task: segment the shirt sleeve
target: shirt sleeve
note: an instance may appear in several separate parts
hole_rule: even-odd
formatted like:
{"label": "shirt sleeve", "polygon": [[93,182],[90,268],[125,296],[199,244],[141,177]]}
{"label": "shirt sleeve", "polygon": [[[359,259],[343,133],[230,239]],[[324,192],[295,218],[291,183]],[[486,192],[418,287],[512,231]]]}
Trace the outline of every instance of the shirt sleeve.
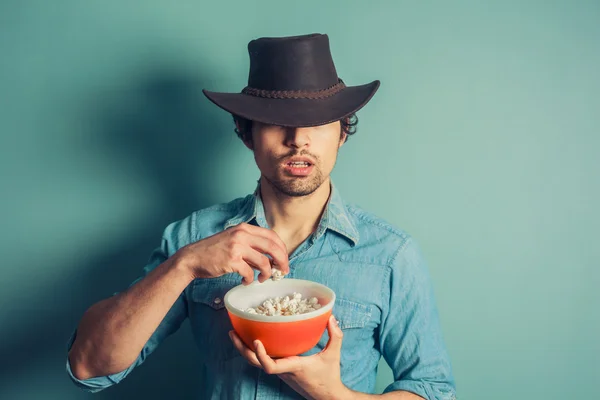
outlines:
{"label": "shirt sleeve", "polygon": [[414,393],[428,400],[456,400],[455,384],[447,351],[444,344],[433,292],[426,264],[416,242],[409,236],[397,253],[390,270],[389,285],[384,291],[382,322],[379,335],[380,351],[393,372],[394,382],[385,388],[384,393],[402,390]]}
{"label": "shirt sleeve", "polygon": [[[105,376],[95,377],[83,380],[79,380],[73,375],[68,357],[66,361],[66,370],[68,375],[74,384],[85,391],[93,393],[98,392],[122,381],[133,369],[142,364],[145,360],[159,345],[164,340],[169,336],[177,331],[188,315],[187,302],[184,292],[178,298],[141,351],[138,357],[129,367],[122,371],[117,373]],[[150,258],[141,275],[128,286],[130,287],[142,279],[151,271],[166,260],[180,247],[178,244],[186,235],[180,231],[182,221],[170,224],[164,231],[160,246],[155,249],[151,254]],[[77,329],[75,329],[67,343],[67,355],[70,350],[75,340],[77,333]]]}

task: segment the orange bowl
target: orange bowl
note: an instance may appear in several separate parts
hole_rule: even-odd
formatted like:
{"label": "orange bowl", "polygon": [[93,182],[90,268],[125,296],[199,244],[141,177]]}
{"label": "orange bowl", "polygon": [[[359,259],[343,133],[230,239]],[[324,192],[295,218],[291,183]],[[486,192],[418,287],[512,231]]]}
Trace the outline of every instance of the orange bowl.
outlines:
{"label": "orange bowl", "polygon": [[[284,278],[278,281],[268,280],[262,283],[255,281],[247,286],[239,285],[231,289],[224,297],[225,306],[234,329],[246,345],[253,350],[253,341],[257,339],[262,342],[268,355],[274,358],[287,357],[301,354],[313,348],[318,342],[324,332],[336,298],[335,292],[326,286],[318,283],[306,280]],[[302,314],[287,316],[270,316],[247,313],[246,309],[260,305],[268,298],[291,296],[293,292],[299,292],[303,298],[317,297],[322,307],[317,310]]]}

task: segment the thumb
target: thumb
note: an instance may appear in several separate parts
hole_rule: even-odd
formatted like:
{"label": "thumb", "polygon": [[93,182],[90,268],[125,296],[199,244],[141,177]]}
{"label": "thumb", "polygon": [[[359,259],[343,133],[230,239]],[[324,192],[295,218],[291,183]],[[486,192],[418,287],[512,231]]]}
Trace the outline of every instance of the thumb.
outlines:
{"label": "thumb", "polygon": [[342,345],[343,333],[339,326],[337,321],[332,314],[329,319],[327,328],[329,336],[329,340],[326,347],[327,352],[335,353],[338,357],[340,353]]}

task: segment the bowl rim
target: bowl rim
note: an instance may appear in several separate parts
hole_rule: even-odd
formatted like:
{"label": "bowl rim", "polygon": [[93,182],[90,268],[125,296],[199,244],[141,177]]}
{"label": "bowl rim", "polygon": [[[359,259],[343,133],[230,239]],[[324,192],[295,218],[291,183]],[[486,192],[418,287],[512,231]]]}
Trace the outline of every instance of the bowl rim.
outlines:
{"label": "bowl rim", "polygon": [[332,310],[336,300],[336,293],[330,288],[318,282],[308,280],[292,278],[285,278],[280,281],[290,281],[302,283],[308,283],[319,287],[325,291],[330,293],[331,299],[328,303],[317,310],[302,314],[290,316],[269,316],[257,314],[251,314],[232,306],[229,300],[231,294],[244,289],[252,285],[260,285],[270,282],[273,282],[269,284],[276,284],[276,282],[270,279],[262,283],[260,283],[256,280],[249,285],[245,285],[241,284],[234,287],[227,292],[224,297],[224,303],[227,311],[242,319],[260,322],[277,323],[281,323],[301,321],[311,319],[322,315]]}

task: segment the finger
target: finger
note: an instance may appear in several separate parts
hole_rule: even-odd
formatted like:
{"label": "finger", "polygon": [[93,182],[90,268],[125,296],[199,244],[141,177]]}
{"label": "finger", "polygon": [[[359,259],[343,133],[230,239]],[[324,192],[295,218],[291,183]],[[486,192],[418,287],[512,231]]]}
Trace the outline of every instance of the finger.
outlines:
{"label": "finger", "polygon": [[328,321],[327,327],[329,336],[329,340],[323,352],[325,354],[330,354],[339,357],[341,350],[343,337],[343,333],[339,326],[337,321],[333,315],[331,315]]}
{"label": "finger", "polygon": [[256,236],[262,236],[275,242],[277,245],[281,247],[283,251],[287,253],[287,247],[283,241],[279,236],[274,230],[244,223],[239,226]]}
{"label": "finger", "polygon": [[229,333],[230,338],[236,348],[249,363],[254,366],[261,368],[261,365],[257,358],[256,354],[245,345],[234,330],[230,330]]}
{"label": "finger", "polygon": [[247,285],[253,282],[254,278],[254,270],[245,262],[241,262],[236,266],[234,266],[233,270],[243,277],[242,284]]}
{"label": "finger", "polygon": [[293,356],[274,360],[269,356],[260,340],[255,340],[254,343],[256,356],[262,367],[268,374],[278,374],[295,372],[301,369],[302,363],[301,357]]}
{"label": "finger", "polygon": [[286,251],[281,248],[278,244],[270,239],[258,236],[251,236],[248,243],[254,249],[261,253],[269,255],[272,259],[273,264],[275,265],[285,274],[289,273],[289,261],[288,256]]}
{"label": "finger", "polygon": [[272,269],[270,260],[264,255],[257,251],[252,248],[247,248],[247,249],[243,256],[243,260],[249,265],[254,268],[260,271],[260,275],[258,277],[259,282],[263,282],[271,277],[271,273]]}
{"label": "finger", "polygon": [[272,257],[274,262],[283,273],[285,274],[289,273],[289,264],[287,247],[275,231],[268,229],[247,224],[240,224],[238,230],[250,234],[251,238],[251,246],[262,253],[268,254]]}

